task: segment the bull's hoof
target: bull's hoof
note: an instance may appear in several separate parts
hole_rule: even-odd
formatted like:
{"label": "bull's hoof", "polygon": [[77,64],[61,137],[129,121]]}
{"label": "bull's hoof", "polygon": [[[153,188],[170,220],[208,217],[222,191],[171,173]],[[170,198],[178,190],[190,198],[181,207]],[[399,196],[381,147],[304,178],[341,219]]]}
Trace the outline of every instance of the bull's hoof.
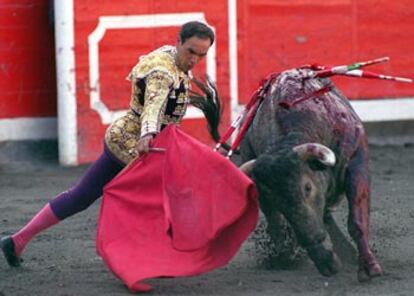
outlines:
{"label": "bull's hoof", "polygon": [[371,280],[372,278],[377,277],[382,275],[383,273],[382,269],[380,265],[376,260],[377,259],[371,259],[371,262],[368,262],[364,264],[360,264],[360,266],[358,272],[358,281],[361,282],[366,282]]}

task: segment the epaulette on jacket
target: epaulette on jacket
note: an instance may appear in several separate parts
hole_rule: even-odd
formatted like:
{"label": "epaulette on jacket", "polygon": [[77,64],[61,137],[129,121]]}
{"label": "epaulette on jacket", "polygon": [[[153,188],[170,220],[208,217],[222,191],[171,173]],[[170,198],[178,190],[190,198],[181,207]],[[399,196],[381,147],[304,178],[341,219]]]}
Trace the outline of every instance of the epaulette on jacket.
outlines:
{"label": "epaulette on jacket", "polygon": [[127,78],[130,80],[136,80],[143,79],[152,73],[157,71],[162,72],[169,76],[173,81],[173,86],[176,90],[180,84],[180,79],[179,70],[175,63],[174,57],[171,53],[160,50],[155,50],[147,55],[141,56],[139,61],[134,67],[130,73]]}

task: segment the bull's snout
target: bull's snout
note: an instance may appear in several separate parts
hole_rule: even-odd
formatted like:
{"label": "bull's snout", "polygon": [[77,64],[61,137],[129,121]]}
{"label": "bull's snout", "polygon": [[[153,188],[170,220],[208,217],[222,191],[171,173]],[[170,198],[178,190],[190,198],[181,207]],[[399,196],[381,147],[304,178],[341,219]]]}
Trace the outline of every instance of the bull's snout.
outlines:
{"label": "bull's snout", "polygon": [[340,270],[341,266],[341,262],[339,258],[331,248],[326,247],[326,241],[308,247],[307,250],[309,256],[314,263],[316,267],[321,274],[325,276],[331,276],[335,274]]}

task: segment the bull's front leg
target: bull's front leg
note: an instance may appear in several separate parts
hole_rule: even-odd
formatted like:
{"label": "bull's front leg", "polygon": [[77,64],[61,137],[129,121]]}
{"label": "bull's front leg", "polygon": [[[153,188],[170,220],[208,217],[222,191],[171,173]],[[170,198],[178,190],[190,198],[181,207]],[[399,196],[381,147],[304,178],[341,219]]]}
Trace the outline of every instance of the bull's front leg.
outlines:
{"label": "bull's front leg", "polygon": [[368,239],[369,233],[370,198],[368,163],[367,147],[361,147],[354,156],[350,162],[346,172],[345,188],[349,206],[348,227],[348,231],[355,242],[357,246],[359,254],[359,260],[358,281],[364,281],[369,280],[370,278],[382,275],[382,269],[378,261],[370,248]]}
{"label": "bull's front leg", "polygon": [[259,195],[260,207],[266,219],[267,225],[266,231],[270,238],[272,243],[272,248],[275,253],[272,259],[278,266],[284,268],[293,266],[298,258],[299,252],[299,247],[295,236],[292,229],[288,225],[287,221],[277,209],[274,196],[270,194],[266,194],[264,191],[259,189],[260,194]]}
{"label": "bull's front leg", "polygon": [[357,251],[338,226],[331,212],[327,212],[324,217],[324,221],[325,227],[330,237],[333,244],[333,248],[336,254],[338,255],[342,262],[345,262],[352,265],[357,265]]}

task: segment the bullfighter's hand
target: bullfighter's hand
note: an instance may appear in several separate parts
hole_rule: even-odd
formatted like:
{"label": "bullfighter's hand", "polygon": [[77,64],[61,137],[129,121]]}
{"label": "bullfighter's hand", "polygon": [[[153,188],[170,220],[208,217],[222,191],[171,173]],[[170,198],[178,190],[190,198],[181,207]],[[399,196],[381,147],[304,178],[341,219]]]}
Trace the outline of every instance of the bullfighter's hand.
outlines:
{"label": "bullfighter's hand", "polygon": [[153,134],[149,134],[142,137],[138,140],[137,147],[138,152],[140,155],[145,154],[147,154],[152,143],[153,138]]}

